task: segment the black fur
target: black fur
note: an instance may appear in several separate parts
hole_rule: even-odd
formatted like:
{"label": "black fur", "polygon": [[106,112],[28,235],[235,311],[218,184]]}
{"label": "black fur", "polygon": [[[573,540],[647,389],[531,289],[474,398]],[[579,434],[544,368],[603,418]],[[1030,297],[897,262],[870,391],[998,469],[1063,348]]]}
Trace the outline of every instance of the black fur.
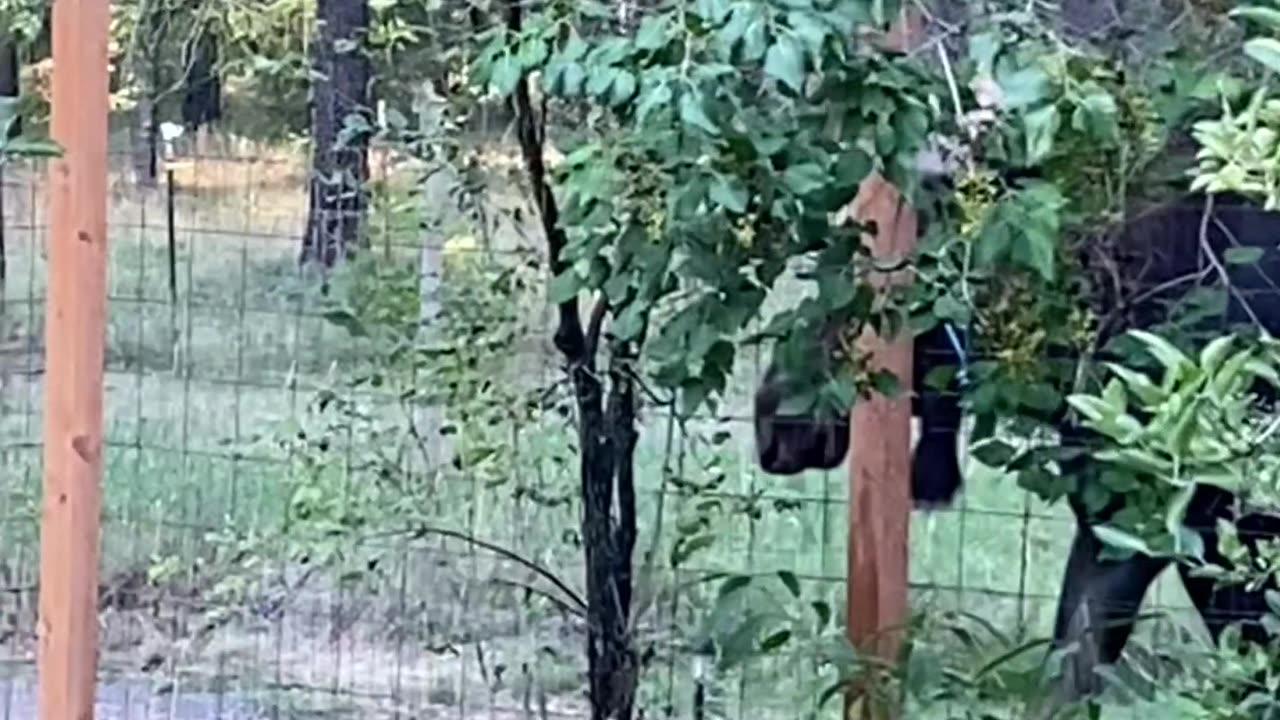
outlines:
{"label": "black fur", "polygon": [[[1102,330],[1111,337],[1133,327],[1150,327],[1166,319],[1167,302],[1182,297],[1199,285],[1221,285],[1224,271],[1232,284],[1225,316],[1205,322],[1199,330],[1214,334],[1257,321],[1270,333],[1280,336],[1280,213],[1264,212],[1255,204],[1236,196],[1215,196],[1212,215],[1204,222],[1205,197],[1191,194],[1174,203],[1146,211],[1120,226],[1105,243],[1090,245],[1105,256],[1121,283],[1101,283],[1100,309],[1117,319]],[[1054,630],[1054,648],[1074,647],[1049,710],[1097,691],[1096,666],[1116,662],[1128,639],[1146,590],[1169,562],[1140,555],[1118,562],[1098,558],[1101,545],[1089,527],[1105,520],[1115,507],[1090,514],[1077,494],[1068,499],[1077,520],[1076,536],[1066,565]],[[935,367],[957,363],[958,357],[944,329],[940,325],[916,337],[914,364],[917,392],[913,399],[913,413],[921,418],[922,432],[913,457],[912,496],[918,507],[950,503],[962,485],[956,450],[961,411],[954,385],[942,393],[922,386],[921,380]],[[757,439],[761,465],[766,472],[791,474],[806,469],[836,467],[847,453],[849,418],[773,418],[768,412],[778,404],[777,367],[766,374],[757,398]],[[1231,623],[1245,620],[1245,638],[1264,639],[1258,620],[1265,611],[1264,587],[1252,592],[1241,586],[1215,590],[1211,580],[1191,576],[1188,568],[1178,568],[1189,595],[1215,638]],[[1216,559],[1215,519],[1234,515],[1235,498],[1222,490],[1205,487],[1196,492],[1188,512],[1187,525],[1201,534],[1210,561]],[[1236,518],[1248,546],[1261,537],[1280,537],[1280,516],[1254,514]],[[1221,261],[1225,250],[1235,245],[1258,248],[1264,253],[1256,265],[1228,265]],[[1090,434],[1083,429],[1059,422],[1063,444],[1089,443]],[[1074,468],[1070,462],[1062,470],[1087,479],[1081,459]],[[1269,387],[1254,389],[1266,399],[1274,401]],[[767,432],[768,426],[785,423],[785,431]],[[1219,261],[1212,262],[1205,250],[1206,243]],[[1084,259],[1098,268],[1099,256]]]}

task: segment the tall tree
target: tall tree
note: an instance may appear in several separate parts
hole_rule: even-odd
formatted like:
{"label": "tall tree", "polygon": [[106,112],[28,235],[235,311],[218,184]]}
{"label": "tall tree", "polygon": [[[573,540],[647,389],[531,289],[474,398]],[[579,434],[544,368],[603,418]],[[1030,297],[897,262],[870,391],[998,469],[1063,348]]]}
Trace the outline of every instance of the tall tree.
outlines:
{"label": "tall tree", "polygon": [[160,128],[159,108],[164,94],[164,53],[170,33],[172,18],[165,3],[145,1],[138,3],[135,9],[133,46],[129,49],[129,73],[136,85],[137,99],[133,123],[130,127],[135,177],[136,182],[143,187],[153,187],[157,184],[159,170],[158,155]]}
{"label": "tall tree", "polygon": [[359,241],[367,207],[368,143],[373,125],[371,115],[371,65],[366,46],[371,14],[367,0],[317,0],[317,39],[313,46],[313,74],[311,118],[313,165],[309,188],[308,218],[300,255],[302,264],[320,262],[327,268],[352,253]]}

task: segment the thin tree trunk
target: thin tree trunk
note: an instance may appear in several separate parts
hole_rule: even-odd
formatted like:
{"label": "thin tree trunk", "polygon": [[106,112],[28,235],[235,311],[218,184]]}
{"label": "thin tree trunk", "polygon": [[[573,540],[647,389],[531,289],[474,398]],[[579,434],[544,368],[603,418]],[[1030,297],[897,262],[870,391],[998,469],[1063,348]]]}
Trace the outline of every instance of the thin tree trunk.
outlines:
{"label": "thin tree trunk", "polygon": [[370,61],[364,49],[369,23],[368,0],[317,0],[317,39],[312,48],[314,63],[312,110],[313,167],[309,187],[308,218],[300,255],[300,263],[319,263],[328,268],[355,251],[361,240],[368,200],[366,185],[369,178],[368,155],[369,131],[372,127],[370,82],[371,74]]}
{"label": "thin tree trunk", "polygon": [[162,86],[161,69],[157,56],[169,27],[159,12],[152,11],[139,20],[144,26],[143,33],[144,39],[143,52],[138,53],[137,60],[142,66],[134,69],[140,86],[140,97],[131,131],[136,183],[142,187],[153,188],[158,185],[159,124],[157,98]]}
{"label": "thin tree trunk", "polygon": [[[559,325],[553,341],[567,363],[577,405],[580,463],[581,527],[587,591],[587,659],[592,720],[632,720],[640,664],[630,632],[636,516],[634,478],[634,452],[638,436],[634,361],[637,347],[625,345],[608,348],[609,365],[604,377],[596,370],[602,323],[609,307],[597,303],[584,326],[576,297],[558,306]],[[527,77],[517,83],[512,103],[520,147],[547,243],[551,274],[565,270],[564,248],[569,240],[559,222],[558,208],[547,179],[544,158],[545,119],[535,115]],[[522,31],[521,0],[507,0],[508,30],[517,35]]]}
{"label": "thin tree trunk", "polygon": [[151,97],[152,89],[147,82],[135,110],[134,122],[130,130],[136,184],[143,187],[155,187],[158,179],[158,124],[155,114],[155,108]]}
{"label": "thin tree trunk", "polygon": [[[432,231],[424,239],[419,260],[419,342],[429,345],[442,339],[440,323],[443,312],[441,290],[443,285],[444,263],[443,238],[436,237],[439,233]],[[433,398],[417,406],[415,424],[424,445],[427,466],[424,470],[431,478],[433,486],[438,475],[435,469],[447,466],[446,443],[441,433],[444,423],[444,407]],[[422,82],[415,104],[419,132],[426,138],[437,138],[442,131],[443,119],[440,99],[434,95],[431,82]],[[438,197],[428,186],[423,197]],[[428,184],[439,175],[426,180]]]}

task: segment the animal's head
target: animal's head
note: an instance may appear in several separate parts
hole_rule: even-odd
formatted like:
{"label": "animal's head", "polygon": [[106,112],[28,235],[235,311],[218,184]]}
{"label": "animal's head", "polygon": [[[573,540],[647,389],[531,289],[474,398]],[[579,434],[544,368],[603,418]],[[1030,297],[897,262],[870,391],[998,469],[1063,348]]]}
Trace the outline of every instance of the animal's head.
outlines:
{"label": "animal's head", "polygon": [[759,462],[765,472],[780,475],[791,475],[811,469],[830,470],[842,463],[849,447],[849,409],[833,409],[816,400],[814,392],[834,366],[837,331],[829,329],[810,341],[778,347],[755,394],[754,411],[755,439]]}

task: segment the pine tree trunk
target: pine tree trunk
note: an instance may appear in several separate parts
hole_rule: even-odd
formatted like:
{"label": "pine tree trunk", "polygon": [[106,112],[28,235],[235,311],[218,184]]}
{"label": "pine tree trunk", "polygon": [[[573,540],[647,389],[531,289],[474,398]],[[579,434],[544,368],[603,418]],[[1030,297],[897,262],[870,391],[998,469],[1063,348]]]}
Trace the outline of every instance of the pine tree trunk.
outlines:
{"label": "pine tree trunk", "polygon": [[370,85],[372,68],[364,48],[369,24],[368,0],[317,0],[317,39],[313,46],[312,131],[313,166],[309,186],[308,218],[300,255],[301,264],[320,263],[327,268],[353,253],[360,244],[368,201],[366,185],[369,178],[368,145],[372,122]]}

